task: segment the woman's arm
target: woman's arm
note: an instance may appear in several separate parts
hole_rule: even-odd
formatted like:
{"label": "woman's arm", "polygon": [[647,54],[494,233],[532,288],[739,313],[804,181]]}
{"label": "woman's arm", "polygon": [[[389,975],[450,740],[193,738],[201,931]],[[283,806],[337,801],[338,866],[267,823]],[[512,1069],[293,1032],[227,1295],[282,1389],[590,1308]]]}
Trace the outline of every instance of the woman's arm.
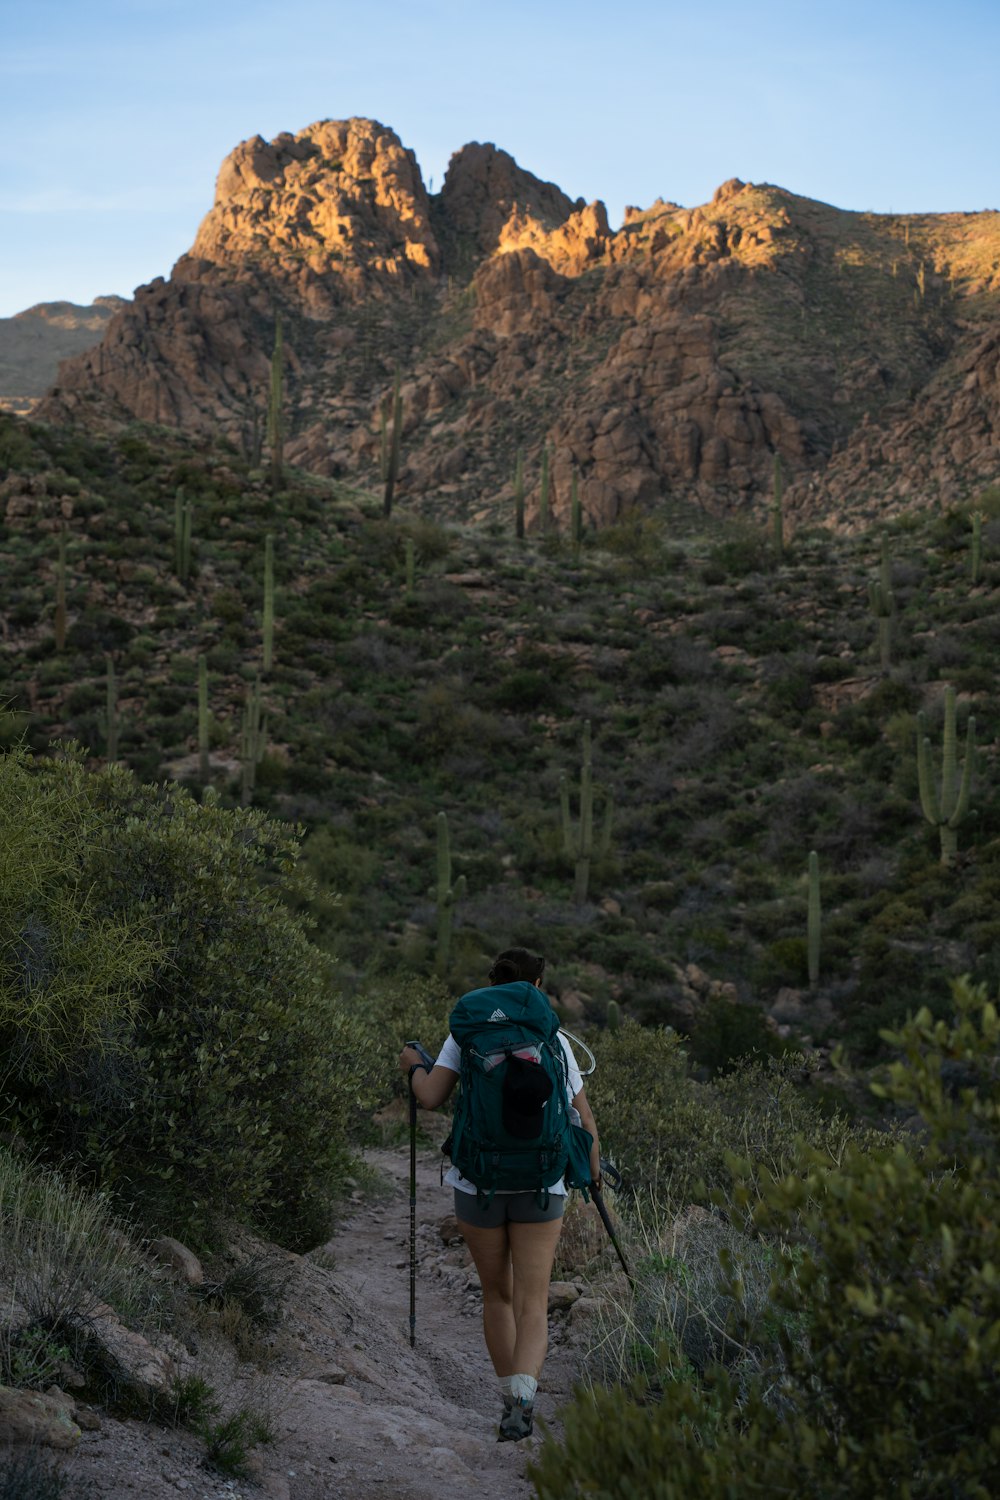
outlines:
{"label": "woman's arm", "polygon": [[592,1109],[586,1096],[585,1089],[581,1089],[572,1102],[574,1108],[580,1113],[582,1126],[593,1136],[590,1159],[592,1179],[595,1185],[599,1190],[601,1185],[600,1148],[596,1124]]}
{"label": "woman's arm", "polygon": [[429,1072],[424,1069],[420,1056],[414,1049],[405,1047],[400,1054],[399,1067],[404,1074],[408,1074],[411,1067],[417,1065],[410,1081],[412,1091],[421,1107],[427,1110],[437,1109],[452,1094],[460,1075],[452,1069],[437,1065]]}

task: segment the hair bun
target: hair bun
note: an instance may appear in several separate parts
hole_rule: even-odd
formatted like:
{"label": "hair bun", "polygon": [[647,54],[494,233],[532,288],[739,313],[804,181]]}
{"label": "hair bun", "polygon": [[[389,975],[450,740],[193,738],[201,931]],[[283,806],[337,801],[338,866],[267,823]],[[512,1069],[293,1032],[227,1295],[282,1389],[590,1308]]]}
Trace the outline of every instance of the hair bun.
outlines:
{"label": "hair bun", "polygon": [[522,948],[505,949],[495,960],[488,976],[492,984],[501,984],[519,980],[534,984],[538,983],[544,970],[544,958]]}

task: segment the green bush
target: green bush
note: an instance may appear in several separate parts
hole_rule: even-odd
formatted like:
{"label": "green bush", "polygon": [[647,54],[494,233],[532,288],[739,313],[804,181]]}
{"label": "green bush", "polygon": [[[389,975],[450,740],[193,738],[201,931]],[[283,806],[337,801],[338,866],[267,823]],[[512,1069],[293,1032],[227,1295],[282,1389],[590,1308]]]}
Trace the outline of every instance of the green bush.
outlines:
{"label": "green bush", "polygon": [[[655,1402],[639,1387],[579,1392],[565,1415],[565,1447],[548,1440],[532,1473],[539,1500],[641,1495],[652,1500],[745,1500],[761,1495],[848,1500],[871,1496],[988,1500],[1000,1487],[1000,1451],[996,1439],[996,1371],[1000,1350],[1000,1223],[993,1209],[1000,1186],[1000,1078],[995,1067],[1000,1021],[985,992],[961,981],[953,987],[956,1018],[937,1022],[925,1010],[885,1040],[898,1052],[875,1091],[898,1108],[915,1110],[925,1137],[907,1144],[892,1139],[877,1149],[848,1142],[839,1153],[801,1148],[793,1171],[780,1174],[734,1162],[746,1205],[756,1198],[755,1227],[778,1245],[797,1244],[778,1256],[771,1300],[782,1325],[780,1375],[765,1371],[743,1388],[718,1366],[703,1379],[685,1370],[667,1379]],[[790,1319],[799,1321],[800,1335],[788,1333]]]}
{"label": "green bush", "polygon": [[625,1173],[629,1189],[642,1195],[653,1192],[666,1212],[680,1211],[691,1203],[707,1203],[715,1192],[728,1190],[731,1177],[726,1161],[731,1150],[777,1166],[790,1160],[800,1137],[838,1152],[853,1132],[841,1118],[825,1119],[795,1083],[803,1065],[800,1057],[741,1059],[728,1075],[703,1084],[688,1076],[688,1055],[679,1037],[668,1028],[648,1029],[627,1018],[616,1033],[604,1032],[596,1049],[598,1067],[586,1083],[604,1150]]}
{"label": "green bush", "polygon": [[691,1032],[689,1046],[692,1060],[713,1075],[729,1072],[740,1060],[757,1055],[778,1055],[783,1049],[781,1043],[769,1029],[763,1012],[753,1005],[734,1002],[722,997],[709,1001],[701,1008]]}
{"label": "green bush", "polygon": [[0,762],[0,914],[4,958],[0,976],[0,1035],[13,1065],[8,1091],[10,1120],[41,1145],[72,1155],[103,1184],[141,1202],[149,1220],[159,1227],[205,1227],[217,1212],[231,1212],[296,1245],[324,1237],[350,1129],[372,1104],[360,1030],[340,1001],[330,960],[309,939],[305,918],[290,912],[283,897],[300,889],[293,834],[256,811],[200,805],[177,786],[143,786],[119,766],[88,774],[78,754],[46,763],[15,752]]}

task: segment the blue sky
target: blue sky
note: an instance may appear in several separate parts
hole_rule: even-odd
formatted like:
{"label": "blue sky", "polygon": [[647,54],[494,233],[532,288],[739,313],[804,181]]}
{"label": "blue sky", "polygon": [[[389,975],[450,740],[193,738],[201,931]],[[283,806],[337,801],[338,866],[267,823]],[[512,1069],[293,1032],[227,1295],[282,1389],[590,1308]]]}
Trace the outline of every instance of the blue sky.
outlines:
{"label": "blue sky", "polygon": [[926,0],[843,0],[835,9],[812,0],[685,0],[493,0],[378,0],[373,4],[288,0],[0,0],[0,317],[49,299],[82,302],[168,274],[211,204],[218,166],[231,148],[249,135],[297,131],[318,119],[368,115],[395,129],[439,188],[451,153],[470,140],[494,141],[530,170],[576,196],[603,198],[616,225],[626,203],[648,206],[658,195],[690,206],[704,201],[728,177],[771,182],[845,208],[900,212],[1000,207],[996,112],[1000,0],[953,0],[947,10]]}

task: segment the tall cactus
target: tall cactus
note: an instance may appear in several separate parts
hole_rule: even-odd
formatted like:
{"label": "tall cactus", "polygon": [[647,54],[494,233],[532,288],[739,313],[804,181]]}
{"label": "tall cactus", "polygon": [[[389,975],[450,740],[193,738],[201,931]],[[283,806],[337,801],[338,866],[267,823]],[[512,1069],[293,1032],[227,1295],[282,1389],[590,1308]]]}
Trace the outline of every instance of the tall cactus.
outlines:
{"label": "tall cactus", "polygon": [[391,516],[400,463],[402,424],[402,409],[401,378],[398,367],[394,377],[392,397],[392,424],[384,475],[383,515],[387,518]]}
{"label": "tall cactus", "polygon": [[547,532],[549,527],[550,473],[549,474],[550,464],[549,451],[547,445],[542,450],[538,520],[538,531],[543,534]]}
{"label": "tall cactus", "polygon": [[820,966],[821,910],[820,872],[818,854],[813,849],[808,857],[807,945],[808,978],[810,987],[815,988],[818,982]]}
{"label": "tall cactus", "polygon": [[591,734],[591,725],[589,719],[583,724],[579,808],[579,822],[574,829],[570,811],[568,782],[564,772],[560,777],[560,802],[564,847],[567,858],[573,860],[575,868],[574,902],[580,906],[586,899],[589,882],[591,860],[594,856],[605,857],[610,847],[613,806],[612,797],[606,796],[601,833],[595,844],[593,827],[594,817]]}
{"label": "tall cactus", "polygon": [[446,813],[442,811],[437,814],[437,879],[435,892],[437,905],[437,942],[435,960],[435,971],[442,976],[446,974],[450,957],[454,905],[466,893],[466,879],[463,874],[453,884],[448,822]]}
{"label": "tall cactus", "polygon": [[972,532],[970,555],[970,565],[971,581],[974,586],[979,584],[981,577],[982,549],[982,523],[985,515],[980,510],[971,514]]}
{"label": "tall cactus", "polygon": [[784,557],[783,473],[779,454],[775,452],[773,466],[772,519],[772,533],[776,558],[781,561]]}
{"label": "tall cactus", "polygon": [[282,313],[278,311],[275,320],[275,336],[270,365],[270,379],[267,430],[270,455],[272,489],[279,489],[283,480],[284,460],[284,357]]}
{"label": "tall cactus", "polygon": [[869,582],[869,600],[872,613],[877,622],[880,664],[883,675],[888,673],[891,660],[891,625],[895,602],[891,581],[891,568],[888,536],[883,531],[881,539],[881,550],[879,580]]}
{"label": "tall cactus", "polygon": [[517,453],[514,482],[515,518],[515,535],[518,540],[523,540],[525,533],[525,507],[524,484],[523,450],[519,448]]}
{"label": "tall cactus", "polygon": [[964,763],[960,777],[957,760],[956,696],[954,687],[948,687],[945,692],[941,786],[939,792],[935,784],[933,760],[924,714],[918,713],[917,763],[920,802],[924,818],[939,830],[942,866],[951,864],[957,853],[957,829],[968,813],[975,756],[975,716],[968,718]]}
{"label": "tall cactus", "polygon": [[207,787],[210,779],[210,761],[209,752],[210,730],[207,659],[202,653],[198,658],[198,737],[199,759],[199,779],[203,787]]}
{"label": "tall cactus", "polygon": [[267,533],[265,539],[264,591],[262,626],[262,663],[264,674],[270,674],[273,663],[274,612],[274,543],[272,533]]}
{"label": "tall cactus", "polygon": [[607,1027],[608,1031],[615,1035],[620,1029],[621,1019],[620,1008],[617,1002],[612,999],[607,1003],[606,1017]]}
{"label": "tall cactus", "polygon": [[61,653],[65,648],[67,623],[66,582],[66,529],[64,524],[59,532],[56,583],[56,602],[54,624],[54,633],[56,649]]}
{"label": "tall cactus", "polygon": [[248,806],[252,800],[256,784],[256,771],[266,746],[267,726],[266,716],[262,716],[260,675],[257,674],[253,687],[248,685],[246,689],[241,731],[240,757],[241,763],[241,805]]}
{"label": "tall cactus", "polygon": [[187,583],[190,576],[193,517],[193,505],[186,499],[183,487],[178,487],[175,496],[174,521],[174,556],[176,576],[181,583]]}

